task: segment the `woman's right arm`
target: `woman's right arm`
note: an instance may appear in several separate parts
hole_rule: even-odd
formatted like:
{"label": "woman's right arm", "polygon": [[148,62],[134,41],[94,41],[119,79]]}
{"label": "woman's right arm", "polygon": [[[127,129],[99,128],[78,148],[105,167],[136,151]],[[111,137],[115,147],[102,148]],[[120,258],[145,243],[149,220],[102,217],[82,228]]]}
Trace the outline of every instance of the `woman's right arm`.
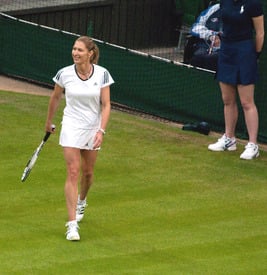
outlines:
{"label": "woman's right arm", "polygon": [[54,89],[50,97],[48,108],[47,117],[45,126],[45,130],[48,132],[52,132],[51,125],[53,124],[52,121],[58,107],[63,94],[64,88],[61,87],[57,84],[55,84]]}
{"label": "woman's right arm", "polygon": [[256,52],[259,53],[262,51],[264,40],[264,17],[262,16],[258,16],[260,17],[256,17],[252,18],[254,27],[255,29],[256,34],[255,38],[255,42]]}

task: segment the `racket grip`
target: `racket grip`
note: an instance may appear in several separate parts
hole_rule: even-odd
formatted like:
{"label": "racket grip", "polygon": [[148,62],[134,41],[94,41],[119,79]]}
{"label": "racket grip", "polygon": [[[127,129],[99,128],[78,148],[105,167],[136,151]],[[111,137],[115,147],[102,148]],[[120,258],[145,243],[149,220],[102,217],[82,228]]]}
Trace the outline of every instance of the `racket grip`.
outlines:
{"label": "racket grip", "polygon": [[[51,133],[52,132],[46,132],[45,136],[44,136],[43,140],[45,143],[48,139]],[[54,124],[52,125],[51,126],[52,131],[54,131],[55,127],[56,128]]]}

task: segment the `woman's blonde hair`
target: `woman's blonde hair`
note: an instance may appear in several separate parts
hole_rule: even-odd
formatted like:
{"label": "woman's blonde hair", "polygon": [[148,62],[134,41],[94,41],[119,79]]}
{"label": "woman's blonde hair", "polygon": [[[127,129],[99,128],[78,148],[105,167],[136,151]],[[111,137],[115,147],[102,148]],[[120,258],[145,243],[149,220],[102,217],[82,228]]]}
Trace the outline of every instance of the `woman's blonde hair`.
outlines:
{"label": "woman's blonde hair", "polygon": [[88,50],[89,51],[93,51],[93,55],[90,58],[90,62],[94,64],[97,64],[99,59],[99,49],[95,42],[94,43],[93,39],[87,36],[81,36],[75,41],[79,41],[83,42]]}

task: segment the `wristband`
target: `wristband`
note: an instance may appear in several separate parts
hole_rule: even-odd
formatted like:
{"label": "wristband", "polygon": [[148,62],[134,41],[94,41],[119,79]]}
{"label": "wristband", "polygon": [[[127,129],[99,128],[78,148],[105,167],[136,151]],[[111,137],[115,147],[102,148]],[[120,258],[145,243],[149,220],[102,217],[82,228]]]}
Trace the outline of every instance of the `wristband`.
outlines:
{"label": "wristband", "polygon": [[104,136],[105,134],[106,133],[104,129],[100,128],[98,131],[102,133]]}
{"label": "wristband", "polygon": [[257,61],[260,57],[261,53],[261,52],[256,52]]}

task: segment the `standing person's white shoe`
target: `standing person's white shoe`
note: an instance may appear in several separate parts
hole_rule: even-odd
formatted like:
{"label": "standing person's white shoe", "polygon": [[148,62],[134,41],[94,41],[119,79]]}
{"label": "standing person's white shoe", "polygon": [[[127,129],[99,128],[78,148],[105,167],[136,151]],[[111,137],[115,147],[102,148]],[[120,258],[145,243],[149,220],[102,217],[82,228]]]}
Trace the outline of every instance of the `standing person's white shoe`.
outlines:
{"label": "standing person's white shoe", "polygon": [[249,142],[245,147],[245,148],[244,152],[240,155],[240,159],[249,160],[250,160],[259,156],[259,149],[258,145],[251,142]]}
{"label": "standing person's white shoe", "polygon": [[76,208],[76,218],[77,222],[79,222],[83,219],[84,215],[85,209],[87,206],[87,204],[86,199],[82,200],[80,200],[80,196],[78,196],[78,200]]}
{"label": "standing person's white shoe", "polygon": [[77,222],[75,219],[74,221],[70,221],[66,223],[67,230],[66,235],[66,239],[72,241],[79,241],[80,239],[80,237],[78,231],[79,227]]}
{"label": "standing person's white shoe", "polygon": [[235,151],[237,149],[236,144],[236,139],[234,138],[235,137],[231,138],[228,137],[224,134],[217,142],[208,146],[208,149],[212,151],[224,151],[226,150],[231,151]]}

